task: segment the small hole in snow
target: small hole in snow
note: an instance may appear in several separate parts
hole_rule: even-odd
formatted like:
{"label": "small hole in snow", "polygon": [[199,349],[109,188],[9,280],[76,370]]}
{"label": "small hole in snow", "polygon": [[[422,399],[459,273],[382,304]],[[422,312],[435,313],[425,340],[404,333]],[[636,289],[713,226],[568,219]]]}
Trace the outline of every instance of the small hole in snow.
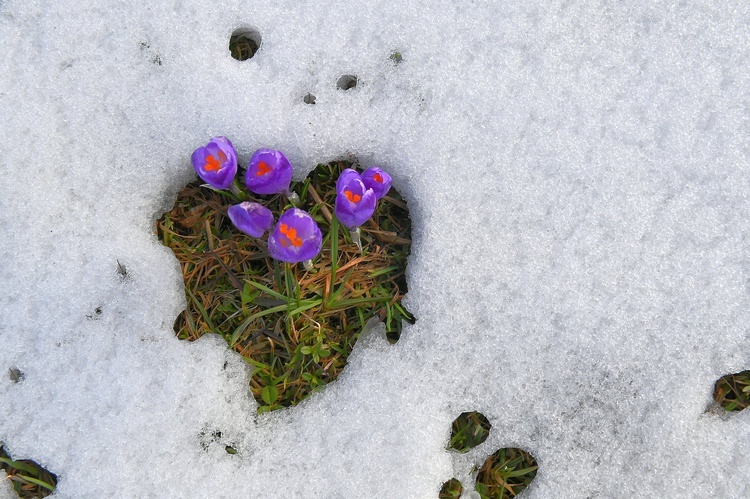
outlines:
{"label": "small hole in snow", "polygon": [[[19,497],[25,498],[35,497],[39,498],[49,496],[54,490],[57,483],[58,477],[32,460],[13,460],[1,445],[0,447],[0,469],[4,470],[11,483],[14,490]],[[26,479],[26,477],[31,478],[33,481]]]}
{"label": "small hole in snow", "polygon": [[212,430],[208,428],[204,428],[199,435],[199,443],[202,449],[206,451],[210,448],[212,444],[220,442],[222,438],[222,432],[216,429]]}
{"label": "small hole in snow", "polygon": [[742,372],[726,375],[719,379],[715,384],[713,396],[715,401],[727,411],[741,411],[750,405],[750,369]]}
{"label": "small hole in snow", "polygon": [[487,458],[487,459],[478,472],[475,490],[483,497],[514,497],[530,485],[537,473],[538,465],[534,457],[520,448],[502,448]]}
{"label": "small hole in snow", "polygon": [[93,314],[90,314],[85,317],[90,320],[98,320],[102,313],[102,308],[103,307],[100,306],[96,307]]}
{"label": "small hole in snow", "polygon": [[117,267],[116,271],[119,277],[124,280],[128,277],[128,274],[126,266],[118,260],[117,261]]}
{"label": "small hole in snow", "polygon": [[338,79],[337,84],[338,89],[345,91],[356,87],[358,82],[357,76],[352,75],[343,75]]}
{"label": "small hole in snow", "polygon": [[440,491],[439,495],[439,499],[455,499],[460,497],[462,493],[463,488],[459,480],[452,478],[452,479],[444,483]]}
{"label": "small hole in snow", "polygon": [[[150,56],[151,62],[156,65],[161,66],[162,62],[160,55],[154,50],[148,42],[142,41],[140,44],[140,50],[143,52],[147,52]],[[69,67],[73,64],[69,64],[64,67]]]}
{"label": "small hole in snow", "polygon": [[307,104],[313,104],[313,106],[316,102],[316,96],[310,93],[307,93],[303,98],[304,103]]}
{"label": "small hole in snow", "polygon": [[261,46],[261,35],[256,29],[250,28],[239,28],[232,33],[229,43],[229,49],[231,54],[234,59],[242,61],[252,58]]}
{"label": "small hole in snow", "polygon": [[394,64],[398,64],[402,62],[403,58],[401,52],[394,50],[389,57],[389,58]]}
{"label": "small hole in snow", "polygon": [[10,380],[15,383],[17,383],[23,380],[25,376],[24,373],[17,368],[13,367],[15,368],[10,368],[8,372]]}
{"label": "small hole in snow", "polygon": [[485,416],[477,411],[462,413],[452,424],[452,428],[450,444],[450,448],[454,449],[460,452],[466,452],[470,449],[484,442],[488,436],[491,428],[491,425]]}

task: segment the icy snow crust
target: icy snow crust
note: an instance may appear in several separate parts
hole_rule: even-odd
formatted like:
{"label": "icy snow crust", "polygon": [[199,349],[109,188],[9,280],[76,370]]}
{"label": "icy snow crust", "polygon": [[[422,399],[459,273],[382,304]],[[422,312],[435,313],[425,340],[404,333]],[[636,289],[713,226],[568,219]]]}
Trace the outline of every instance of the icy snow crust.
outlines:
{"label": "icy snow crust", "polygon": [[[589,1],[387,2],[175,0],[154,5],[100,0],[0,1],[0,163],[5,180],[0,201],[0,310],[0,373],[14,366],[26,374],[20,383],[0,377],[0,439],[15,458],[33,458],[60,476],[58,497],[436,497],[441,484],[455,475],[471,490],[471,468],[500,447],[523,447],[541,464],[528,497],[738,497],[750,494],[750,414],[707,410],[716,378],[749,367],[750,285],[750,6],[746,1],[640,2]],[[247,388],[249,371],[217,336],[191,344],[177,340],[171,326],[185,303],[177,260],[153,235],[153,220],[169,209],[180,186],[195,178],[188,161],[193,149],[219,133],[232,138],[244,165],[257,147],[284,149],[301,180],[318,162],[352,156],[387,169],[409,202],[414,228],[407,306],[419,320],[391,347],[377,329],[362,339],[341,378],[296,408],[260,416]],[[452,420],[467,409],[483,412],[494,426],[486,442],[462,457],[445,450]],[[226,49],[231,32],[242,25],[258,29],[263,46],[253,59],[239,63]],[[359,85],[346,93],[335,88],[342,74],[357,74]],[[117,275],[117,259],[128,268],[125,279]],[[394,49],[404,56],[397,66],[388,57]],[[308,91],[317,97],[315,106],[302,102]]]}

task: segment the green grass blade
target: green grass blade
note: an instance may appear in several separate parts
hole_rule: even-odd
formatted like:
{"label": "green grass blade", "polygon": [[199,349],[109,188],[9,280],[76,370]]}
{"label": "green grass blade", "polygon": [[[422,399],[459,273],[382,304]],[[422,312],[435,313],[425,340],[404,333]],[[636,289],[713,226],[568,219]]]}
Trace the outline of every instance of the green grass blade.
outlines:
{"label": "green grass blade", "polygon": [[36,474],[40,471],[38,469],[28,464],[24,463],[20,461],[14,461],[10,459],[6,458],[0,458],[0,462],[4,463],[13,468],[24,471],[28,473]]}
{"label": "green grass blade", "polygon": [[229,342],[230,348],[233,347],[250,323],[256,319],[273,313],[286,311],[289,305],[279,305],[279,306],[270,308],[252,315],[243,321],[234,332],[231,337]]}
{"label": "green grass blade", "polygon": [[514,471],[505,471],[501,473],[503,477],[512,478],[522,476],[527,474],[538,469],[538,466],[534,466],[527,468],[523,469]]}
{"label": "green grass blade", "polygon": [[38,479],[24,475],[16,474],[15,476],[19,477],[26,481],[35,485],[43,487],[51,491],[55,492],[55,486]]}
{"label": "green grass blade", "polygon": [[323,300],[321,299],[317,299],[315,300],[307,300],[300,302],[300,306],[296,308],[289,312],[289,315],[295,315],[306,310],[316,307],[321,305]]}
{"label": "green grass blade", "polygon": [[390,301],[393,298],[389,297],[373,297],[371,298],[365,297],[354,299],[339,301],[332,304],[330,308],[343,308],[347,307],[361,304],[366,303],[381,303]]}
{"label": "green grass blade", "polygon": [[289,303],[289,298],[280,293],[277,292],[259,283],[249,280],[244,281],[250,285],[263,292],[280,300],[282,300],[286,303]]}
{"label": "green grass blade", "polygon": [[370,274],[373,277],[377,277],[381,275],[387,274],[395,270],[397,270],[400,268],[397,266],[391,266],[386,268],[375,271],[371,271]]}
{"label": "green grass blade", "polygon": [[328,291],[329,297],[333,295],[335,284],[338,260],[338,235],[339,231],[338,229],[339,225],[337,217],[334,214],[331,221],[330,231],[331,259],[331,276],[329,292]]}
{"label": "green grass blade", "polygon": [[347,282],[355,269],[351,268],[347,273],[336,291],[330,296],[328,301],[329,305],[334,304],[337,298],[345,288]]}
{"label": "green grass blade", "polygon": [[250,357],[243,356],[244,361],[252,365],[259,370],[262,371],[270,369],[270,368],[271,367],[264,363],[255,360]]}

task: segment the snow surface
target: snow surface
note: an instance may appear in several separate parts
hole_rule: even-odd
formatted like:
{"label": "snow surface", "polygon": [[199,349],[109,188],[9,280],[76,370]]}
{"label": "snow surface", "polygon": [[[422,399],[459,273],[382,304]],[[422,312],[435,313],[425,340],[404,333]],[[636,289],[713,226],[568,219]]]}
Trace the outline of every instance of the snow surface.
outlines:
{"label": "snow surface", "polygon": [[[59,476],[58,497],[436,497],[441,484],[455,475],[471,490],[472,467],[500,447],[519,446],[533,453],[541,466],[527,497],[738,497],[750,495],[750,411],[734,414],[709,409],[715,379],[750,367],[750,3],[740,1],[440,1],[176,0],[138,4],[115,0],[0,0],[0,163],[5,182],[0,200],[0,311],[0,372],[17,367],[26,375],[19,384],[0,377],[0,439],[14,458],[33,458]],[[176,340],[171,326],[185,303],[178,261],[153,235],[153,221],[170,207],[180,187],[194,178],[188,158],[195,148],[219,133],[231,137],[244,164],[259,146],[285,150],[300,180],[319,162],[350,156],[386,168],[409,203],[414,226],[407,306],[419,320],[391,347],[377,329],[365,335],[341,378],[296,408],[260,416],[247,388],[249,372],[219,337],[205,337],[193,344]],[[452,419],[467,410],[482,411],[493,425],[488,441],[464,456],[446,450]],[[233,29],[252,26],[262,34],[262,47],[253,59],[239,63],[226,49]],[[358,76],[359,86],[344,93],[335,86],[344,73]],[[116,273],[118,259],[128,268],[125,280]],[[399,65],[388,59],[393,49],[404,55]],[[316,96],[315,106],[302,102],[308,91]]]}

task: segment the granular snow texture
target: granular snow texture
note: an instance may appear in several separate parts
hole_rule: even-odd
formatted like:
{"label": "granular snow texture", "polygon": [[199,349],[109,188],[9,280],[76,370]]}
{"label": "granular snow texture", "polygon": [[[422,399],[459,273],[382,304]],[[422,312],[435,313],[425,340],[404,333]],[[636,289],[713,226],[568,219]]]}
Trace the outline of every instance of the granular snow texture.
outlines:
{"label": "granular snow texture", "polygon": [[[14,367],[25,374],[19,383],[0,376],[0,440],[15,459],[32,458],[60,477],[56,497],[206,497],[435,498],[443,482],[455,476],[472,490],[472,468],[500,447],[521,447],[534,455],[540,467],[527,497],[742,497],[750,494],[750,412],[731,414],[709,408],[716,379],[750,367],[750,2],[737,1],[445,1],[171,0],[138,4],[114,0],[1,0],[0,7],[0,166],[5,181],[0,198],[0,374]],[[235,143],[243,166],[260,146],[282,149],[301,180],[317,163],[350,157],[385,168],[409,203],[414,228],[406,304],[418,320],[391,346],[378,328],[362,337],[342,377],[297,407],[260,416],[248,389],[249,369],[217,336],[190,343],[177,340],[171,326],[186,302],[176,257],[153,235],[154,220],[171,207],[178,189],[195,178],[189,159],[193,150],[215,135],[225,135]],[[488,440],[463,456],[446,450],[451,423],[461,412],[477,410],[493,424]],[[227,46],[234,29],[254,27],[263,39],[253,59],[236,61]],[[357,87],[342,92],[335,84],[343,74],[358,77]],[[124,278],[117,274],[118,260],[128,268]]]}

